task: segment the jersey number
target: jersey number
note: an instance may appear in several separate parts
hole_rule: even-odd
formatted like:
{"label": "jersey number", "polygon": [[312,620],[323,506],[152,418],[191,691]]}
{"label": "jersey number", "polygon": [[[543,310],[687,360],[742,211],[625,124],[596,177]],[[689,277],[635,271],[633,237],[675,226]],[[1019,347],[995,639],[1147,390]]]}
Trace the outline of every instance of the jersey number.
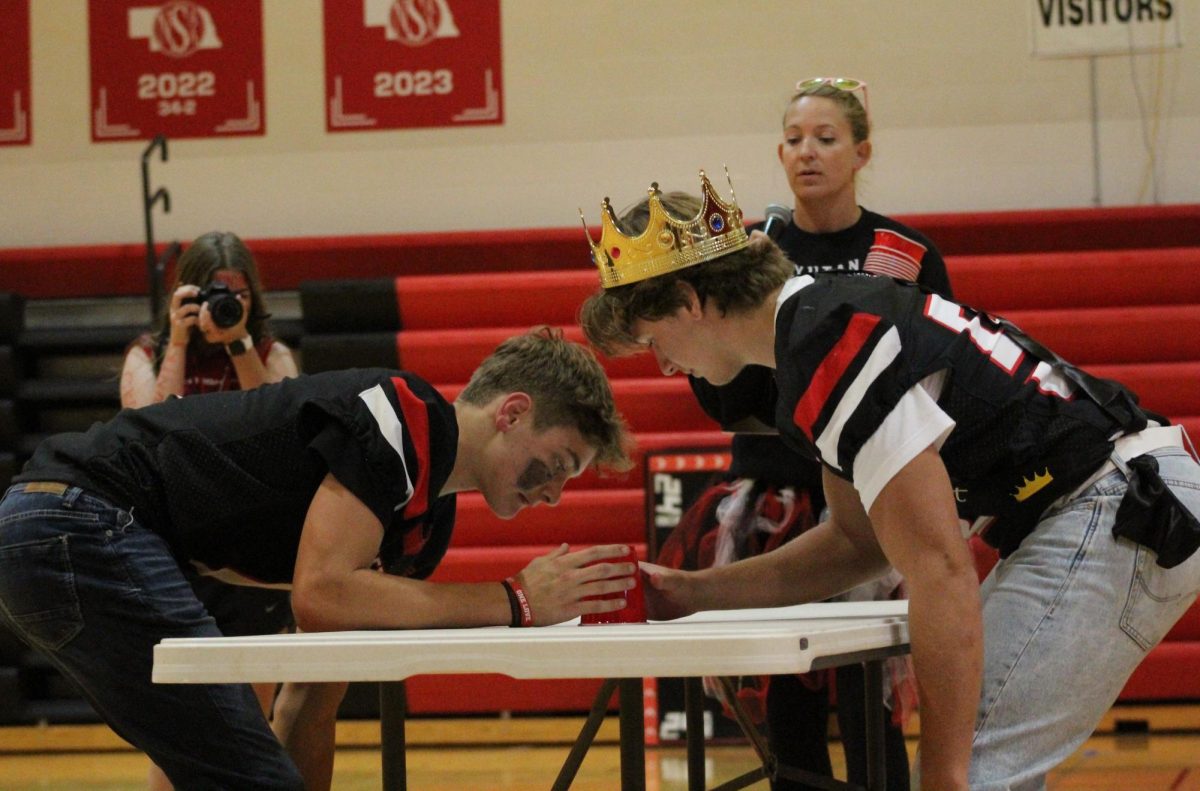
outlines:
{"label": "jersey number", "polygon": [[[936,323],[957,333],[966,332],[976,346],[995,364],[1010,375],[1014,375],[1025,351],[1018,344],[998,330],[991,330],[983,327],[979,315],[968,319],[962,306],[944,299],[932,293],[926,301],[925,315]],[[1075,387],[1045,362],[1039,362],[1029,378],[1037,383],[1039,390],[1045,394],[1058,396],[1067,399],[1071,398]]]}

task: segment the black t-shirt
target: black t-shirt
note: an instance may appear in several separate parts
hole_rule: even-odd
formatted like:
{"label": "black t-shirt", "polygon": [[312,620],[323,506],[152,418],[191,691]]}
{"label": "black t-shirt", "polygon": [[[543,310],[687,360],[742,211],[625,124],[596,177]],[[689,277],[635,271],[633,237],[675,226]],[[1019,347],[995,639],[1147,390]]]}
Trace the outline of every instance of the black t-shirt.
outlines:
{"label": "black t-shirt", "polygon": [[[862,208],[860,218],[853,226],[831,233],[812,233],[802,230],[790,219],[775,240],[795,265],[797,274],[843,274],[869,272],[914,281],[946,297],[952,296],[945,262],[932,242],[920,233],[892,219]],[[774,426],[776,388],[772,369],[760,366],[747,366],[732,382],[718,388],[701,379],[690,378],[692,388],[705,412],[724,426],[730,426],[753,416],[768,426]],[[733,439],[731,472],[734,476],[761,479],[780,485],[791,485],[821,492],[821,469],[814,460],[800,456],[774,435],[739,434]]]}
{"label": "black t-shirt", "polygon": [[934,373],[948,372],[936,403],[956,423],[939,450],[954,487],[959,516],[970,520],[980,516],[998,517],[984,537],[1005,554],[1015,548],[1050,504],[1081,485],[1107,458],[1122,425],[1053,367],[1028,352],[987,315],[912,286],[881,278],[820,276],[806,286],[807,277],[789,282],[788,287],[802,286],[782,302],[776,318],[776,379],[780,390],[775,422],[783,439],[817,457],[835,474],[856,483],[878,462],[899,451],[908,429],[896,434],[892,445],[875,448],[876,458],[860,459],[860,453],[909,390]]}
{"label": "black t-shirt", "polygon": [[813,275],[864,272],[883,275],[910,282],[916,282],[944,296],[952,296],[944,260],[931,241],[919,232],[892,219],[862,208],[859,220],[849,228],[829,233],[812,233],[801,230],[792,220],[781,230],[776,241],[796,266],[796,273]]}
{"label": "black t-shirt", "polygon": [[454,523],[455,496],[438,496],[454,465],[458,432],[454,409],[429,384],[410,374],[378,369],[360,369],[303,376],[250,390],[199,395],[122,411],[108,423],[98,423],[86,432],[56,435],[42,443],[15,481],[54,480],[84,487],[133,512],[137,521],[163,536],[178,559],[202,571],[264,584],[290,584],[300,536],[309,505],[326,473],[331,473],[373,512],[385,528],[378,561],[385,572],[421,578],[429,575],[445,553]]}

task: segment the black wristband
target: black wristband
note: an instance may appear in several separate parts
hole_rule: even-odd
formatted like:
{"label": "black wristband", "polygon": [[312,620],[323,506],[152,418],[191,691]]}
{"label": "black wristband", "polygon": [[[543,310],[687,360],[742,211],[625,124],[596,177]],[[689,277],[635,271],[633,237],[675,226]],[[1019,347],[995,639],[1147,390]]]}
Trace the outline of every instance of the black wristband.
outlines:
{"label": "black wristband", "polygon": [[518,627],[522,626],[521,608],[516,594],[510,582],[506,579],[501,581],[509,600],[511,616],[510,627]]}

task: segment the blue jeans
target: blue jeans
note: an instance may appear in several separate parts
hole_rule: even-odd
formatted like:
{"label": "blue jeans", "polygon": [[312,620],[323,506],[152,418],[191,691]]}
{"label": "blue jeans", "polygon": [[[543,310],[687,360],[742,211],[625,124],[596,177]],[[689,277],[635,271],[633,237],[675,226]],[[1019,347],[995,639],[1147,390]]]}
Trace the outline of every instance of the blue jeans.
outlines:
{"label": "blue jeans", "polygon": [[300,774],[270,729],[249,685],[161,685],[151,683],[153,648],[162,638],[220,636],[218,628],[197,598],[163,538],[138,523],[134,515],[74,486],[15,484],[0,502],[0,618],[16,635],[47,657],[63,674],[75,682],[108,724],[125,739],[148,754],[167,774],[177,789],[304,789]]}
{"label": "blue jeans", "polygon": [[[1200,551],[1172,570],[1159,567],[1153,552],[1112,534],[1118,506],[1128,486],[1120,470],[1107,474],[1074,499],[1048,513],[1014,553],[997,565],[982,585],[984,636],[984,676],[970,771],[970,788],[980,791],[1031,791],[1044,788],[1046,773],[1085,742],[1147,652],[1159,642],[1195,600],[1200,587]],[[1200,468],[1183,449],[1155,450],[1162,479],[1193,514],[1200,514]]]}

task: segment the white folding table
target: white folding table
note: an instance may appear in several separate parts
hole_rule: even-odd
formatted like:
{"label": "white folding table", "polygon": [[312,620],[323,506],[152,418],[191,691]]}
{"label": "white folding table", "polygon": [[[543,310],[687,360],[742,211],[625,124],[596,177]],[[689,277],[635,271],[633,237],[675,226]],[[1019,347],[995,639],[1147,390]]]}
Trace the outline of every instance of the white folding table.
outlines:
{"label": "white folding table", "polygon": [[[396,682],[420,674],[500,673],[516,678],[608,678],[554,788],[568,788],[602,719],[614,686],[620,691],[622,789],[628,791],[645,788],[641,681],[643,677],[680,677],[696,680],[688,686],[688,739],[689,789],[703,789],[703,730],[700,724],[698,678],[795,673],[862,662],[866,669],[870,791],[883,788],[882,660],[908,651],[907,601],[876,602],[811,604],[783,608],[705,612],[674,621],[581,627],[576,623],[533,629],[492,628],[338,632],[242,637],[167,639],[155,647],[153,680],[158,683],[187,683],[367,681]],[[404,789],[403,685],[383,683],[381,701],[385,789]],[[722,788],[739,788],[778,769],[749,722],[741,722],[765,765],[740,785],[725,784]],[[827,788],[850,788],[834,780]]]}

